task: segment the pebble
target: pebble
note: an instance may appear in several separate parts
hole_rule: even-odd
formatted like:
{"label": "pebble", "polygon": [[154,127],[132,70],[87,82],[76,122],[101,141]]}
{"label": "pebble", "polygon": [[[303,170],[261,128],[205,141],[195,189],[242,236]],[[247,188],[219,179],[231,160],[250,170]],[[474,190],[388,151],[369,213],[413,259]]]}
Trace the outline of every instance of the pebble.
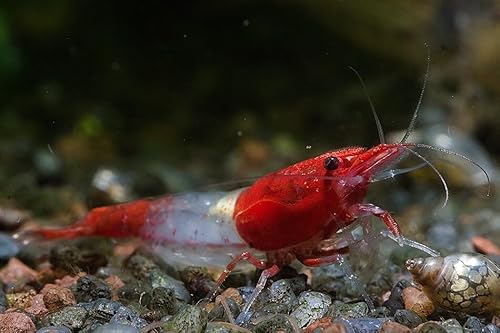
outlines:
{"label": "pebble", "polygon": [[176,298],[172,289],[167,289],[163,287],[160,287],[153,289],[150,302],[147,306],[152,312],[148,314],[148,319],[158,320],[163,317],[167,315],[172,315],[177,312],[179,307],[178,302]]}
{"label": "pebble", "polygon": [[37,277],[37,272],[26,265],[22,262],[16,258],[10,258],[6,266],[0,270],[0,279],[4,284],[9,285],[22,286],[31,282],[35,281]]}
{"label": "pebble", "polygon": [[422,324],[423,320],[422,319],[418,314],[411,310],[401,309],[403,310],[397,310],[394,315],[394,320],[399,323],[408,327],[413,328],[417,327],[418,325]]}
{"label": "pebble", "polygon": [[[209,322],[210,321],[216,320],[227,321],[228,316],[224,308],[221,303],[216,304],[210,311],[208,315]],[[224,300],[226,301],[230,311],[233,318],[236,318],[240,312],[240,307],[233,299],[227,298]]]}
{"label": "pebble", "polygon": [[23,222],[30,218],[29,214],[20,210],[12,208],[4,207],[0,207],[0,230],[12,230],[17,228],[22,225]]}
{"label": "pebble", "polygon": [[[284,279],[273,282],[272,284],[266,291],[266,292],[262,294],[261,301],[263,303],[262,307],[258,311],[259,313],[270,314],[283,313],[288,314],[292,308],[293,305],[297,302],[297,298],[294,293],[291,286],[290,282]],[[307,300],[301,299],[302,302],[306,302]]]}
{"label": "pebble", "polygon": [[134,276],[136,278],[141,281],[147,282],[153,289],[157,287],[163,287],[169,289],[173,289],[177,299],[185,303],[190,302],[191,297],[189,292],[182,282],[170,276],[161,269],[158,265],[148,258],[139,253],[135,253],[125,261],[125,266]]}
{"label": "pebble", "polygon": [[339,318],[334,321],[334,324],[341,324],[344,328],[346,333],[378,333],[386,319],[375,318],[369,317],[364,317],[360,318],[352,318],[348,319],[344,318]]}
{"label": "pebble", "polygon": [[76,300],[73,294],[70,289],[56,285],[52,284],[46,284],[40,292],[43,296],[43,301],[47,309],[52,312],[63,307],[76,304]]}
{"label": "pebble", "polygon": [[43,318],[41,322],[43,326],[65,326],[73,330],[78,330],[82,328],[86,319],[88,316],[88,310],[81,306],[68,306],[56,312],[50,313]]}
{"label": "pebble", "polygon": [[205,333],[234,333],[241,332],[241,328],[232,324],[224,322],[208,322],[207,327],[206,325]]}
{"label": "pebble", "polygon": [[30,306],[33,298],[36,294],[37,293],[33,290],[28,290],[30,291],[10,294],[7,294],[6,296],[8,304],[9,307],[19,309],[24,309]]}
{"label": "pebble", "polygon": [[404,309],[404,302],[402,294],[402,291],[406,288],[412,285],[411,284],[410,282],[406,280],[399,280],[392,289],[388,300],[382,304],[389,309],[393,316],[396,311],[397,310]]}
{"label": "pebble", "polygon": [[[256,333],[265,333],[284,332],[288,333],[294,332],[294,323],[291,322],[291,317],[287,315],[283,314],[277,314],[259,321],[255,326],[254,331]],[[297,325],[295,322],[295,326]]]}
{"label": "pebble", "polygon": [[0,233],[0,261],[8,260],[18,254],[20,250],[20,245],[15,241],[14,241],[12,237],[6,234],[2,233]]}
{"label": "pebble", "polygon": [[330,306],[332,302],[331,297],[325,294],[319,292],[311,291],[307,291],[300,294],[298,298],[298,306],[294,309],[290,315],[297,323],[299,327],[303,328],[305,327],[314,321],[323,317],[327,313]]}
{"label": "pebble", "polygon": [[0,314],[0,332],[5,333],[33,333],[36,331],[36,327],[30,317],[26,314],[18,312],[9,312],[11,313]]}
{"label": "pebble", "polygon": [[133,311],[127,307],[123,306],[119,306],[113,316],[110,320],[110,323],[121,324],[125,324],[139,329],[147,326],[148,322],[140,317]]}
{"label": "pebble", "polygon": [[92,332],[95,333],[139,333],[140,331],[136,328],[132,326],[124,324],[116,323],[109,323],[98,327],[97,329]]}
{"label": "pebble", "polygon": [[423,291],[411,286],[406,288],[402,292],[402,296],[404,303],[405,309],[411,310],[415,312],[422,317],[426,317],[433,313],[435,309],[433,302],[426,295]]}
{"label": "pebble", "polygon": [[467,320],[463,326],[463,328],[465,333],[478,333],[482,332],[482,331],[485,326],[479,319],[479,318],[472,316],[470,316]]}
{"label": "pebble", "polygon": [[70,329],[64,326],[49,326],[41,328],[40,329],[35,332],[37,333],[72,333]]}
{"label": "pebble", "polygon": [[427,322],[415,327],[414,331],[420,333],[446,333],[446,330],[437,323],[435,322]]}
{"label": "pebble", "polygon": [[333,318],[343,317],[344,318],[356,318],[363,317],[367,315],[369,310],[367,304],[363,302],[360,302],[349,304],[344,303],[340,301],[334,301],[328,312],[328,316],[330,316]]}
{"label": "pebble", "polygon": [[203,298],[210,292],[215,288],[216,284],[214,280],[206,268],[194,266],[189,266],[180,271],[180,280],[184,283],[186,287],[191,293],[196,300]]}
{"label": "pebble", "polygon": [[112,295],[110,287],[103,281],[91,275],[86,275],[78,279],[77,283],[72,287],[72,291],[75,297],[78,302],[90,302],[97,299],[102,298],[106,298],[110,299]]}
{"label": "pebble", "polygon": [[207,313],[200,308],[196,306],[192,305],[186,305],[180,309],[178,313],[173,316],[162,326],[163,330],[168,331],[170,330],[174,332],[183,332],[202,333],[207,325],[208,317]]}
{"label": "pebble", "polygon": [[392,321],[387,321],[382,324],[381,330],[380,328],[380,333],[411,333],[411,329],[408,327],[399,323]]}
{"label": "pebble", "polygon": [[463,333],[463,329],[457,319],[453,318],[451,319],[449,319],[442,322],[441,325],[446,331],[448,333]]}
{"label": "pebble", "polygon": [[25,309],[26,312],[33,315],[37,317],[41,317],[47,313],[49,312],[49,311],[45,305],[43,299],[43,295],[39,294],[37,294],[32,298],[30,306]]}
{"label": "pebble", "polygon": [[87,249],[83,250],[73,245],[59,244],[54,247],[50,250],[49,260],[52,265],[54,270],[60,270],[66,272],[84,271],[92,274],[96,272],[98,268],[107,265],[107,258],[102,254],[96,251],[92,251]]}

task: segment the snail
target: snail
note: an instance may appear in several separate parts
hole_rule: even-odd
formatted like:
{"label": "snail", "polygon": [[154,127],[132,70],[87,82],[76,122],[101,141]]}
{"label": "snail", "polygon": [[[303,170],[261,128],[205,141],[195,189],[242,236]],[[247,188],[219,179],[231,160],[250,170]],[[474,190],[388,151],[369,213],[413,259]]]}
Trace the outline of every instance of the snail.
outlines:
{"label": "snail", "polygon": [[417,283],[421,284],[424,293],[437,305],[446,310],[477,315],[493,315],[500,314],[500,267],[484,255],[463,253],[440,257],[417,258],[406,260],[406,266]]}

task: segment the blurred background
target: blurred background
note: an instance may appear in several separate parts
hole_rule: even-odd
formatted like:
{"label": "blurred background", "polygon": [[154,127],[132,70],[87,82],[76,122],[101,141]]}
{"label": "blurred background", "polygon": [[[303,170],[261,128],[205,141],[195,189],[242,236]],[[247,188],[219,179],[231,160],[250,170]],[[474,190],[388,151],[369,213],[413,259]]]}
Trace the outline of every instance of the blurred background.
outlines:
{"label": "blurred background", "polygon": [[[112,1],[28,0],[24,1],[2,1],[0,8],[0,219],[3,229],[32,217],[41,220],[71,222],[91,207],[165,193],[198,189],[210,184],[256,177],[328,150],[354,145],[369,146],[379,143],[376,127],[360,83],[348,66],[356,68],[364,79],[387,134],[394,141],[400,139],[408,125],[422,87],[427,61],[426,42],[431,50],[430,76],[413,140],[439,146],[465,154],[485,168],[493,180],[500,147],[500,80],[500,2],[486,0],[398,1],[216,1]],[[404,215],[415,216],[414,210],[438,207],[443,195],[441,184],[432,170],[421,169],[400,178],[375,184],[385,195],[377,197],[376,203]],[[472,200],[471,217],[478,212],[477,207],[492,207],[496,199],[486,197],[485,179],[479,170],[462,159],[447,160],[443,153],[434,161],[451,186],[451,201],[441,215]],[[496,210],[491,208],[479,218],[499,226]]]}

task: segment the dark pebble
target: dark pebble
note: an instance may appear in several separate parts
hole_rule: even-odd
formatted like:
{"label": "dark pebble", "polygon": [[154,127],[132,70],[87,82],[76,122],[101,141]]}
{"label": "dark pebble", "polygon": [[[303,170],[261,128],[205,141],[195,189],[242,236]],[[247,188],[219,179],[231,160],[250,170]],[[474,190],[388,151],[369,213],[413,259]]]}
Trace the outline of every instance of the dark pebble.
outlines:
{"label": "dark pebble", "polygon": [[190,266],[183,269],[180,273],[180,280],[184,283],[186,287],[191,293],[196,300],[206,297],[209,292],[215,288],[216,284],[213,278],[208,272],[206,268],[198,267],[194,266]]}
{"label": "dark pebble", "polygon": [[438,324],[433,322],[428,322],[424,324],[419,328],[418,333],[446,333],[446,330]]}
{"label": "dark pebble", "polygon": [[472,316],[467,319],[467,320],[463,326],[464,332],[467,333],[478,333],[482,332],[482,331],[485,326],[477,317]]}
{"label": "dark pebble", "polygon": [[182,282],[170,276],[165,272],[152,260],[139,253],[133,253],[125,262],[126,269],[130,271],[134,277],[141,281],[146,282],[152,287],[150,288],[163,287],[169,289],[173,289],[176,297],[179,300],[186,303],[190,302],[191,297],[189,292]]}
{"label": "dark pebble", "polygon": [[83,250],[75,246],[62,244],[51,249],[50,253],[49,260],[55,270],[62,270],[69,273],[73,273],[76,271],[84,271],[93,274],[99,269],[97,268],[107,265],[107,260],[105,256],[97,252],[87,250]]}
{"label": "dark pebble", "polygon": [[72,330],[76,331],[82,328],[88,316],[88,311],[84,307],[80,306],[67,306],[59,311],[49,314],[44,317],[41,322],[42,326],[66,326]]}
{"label": "dark pebble", "polygon": [[369,310],[366,303],[362,302],[347,304],[340,301],[335,301],[331,306],[329,310],[327,315],[333,318],[341,318],[339,317],[348,318],[356,318],[363,317],[367,315]]}
{"label": "dark pebble", "polygon": [[150,311],[142,316],[146,318],[151,321],[159,320],[163,317],[167,315],[172,315],[178,312],[178,302],[176,298],[172,289],[167,289],[162,287],[158,287],[153,290],[149,304],[146,305]]}
{"label": "dark pebble", "polygon": [[208,315],[205,311],[198,307],[193,305],[186,305],[180,309],[178,313],[171,317],[169,321],[165,323],[162,327],[164,331],[183,332],[187,332],[200,333],[204,332],[208,319]]}
{"label": "dark pebble", "polygon": [[[208,320],[211,321],[219,320],[222,321],[227,321],[228,319],[227,315],[221,303],[219,303],[209,312],[208,316]],[[233,318],[236,318],[240,312],[240,308],[238,304],[232,299],[228,298],[224,298],[227,303]]]}
{"label": "dark pebble", "polygon": [[402,295],[403,288],[404,289],[412,285],[411,284],[410,282],[406,280],[399,280],[392,289],[389,298],[386,302],[383,303],[383,307],[384,305],[390,311],[391,315],[394,315],[397,310],[405,309],[404,308],[404,303]]}
{"label": "dark pebble", "polygon": [[142,306],[146,307],[150,304],[152,296],[152,290],[149,284],[137,281],[133,281],[126,284],[118,290],[118,294],[120,302],[127,304],[132,302],[136,302]]}
{"label": "dark pebble", "polygon": [[297,301],[297,297],[296,297],[288,280],[283,279],[275,282],[267,289],[266,293],[262,294],[261,300],[263,304],[261,309],[258,309],[260,313],[274,314],[279,313],[289,313],[293,306]]}
{"label": "dark pebble", "polygon": [[423,320],[422,319],[418,314],[411,310],[401,309],[403,310],[397,310],[394,315],[394,317],[395,321],[403,325],[407,326],[411,328],[414,328],[421,324],[422,324]]}
{"label": "dark pebble", "polygon": [[111,323],[128,325],[136,328],[140,329],[147,326],[148,322],[140,317],[133,311],[127,307],[123,306],[119,306],[113,316],[109,322]]}
{"label": "dark pebble", "polygon": [[91,275],[87,275],[78,279],[77,283],[72,287],[72,291],[74,295],[77,302],[90,302],[97,299],[102,298],[111,298],[112,294],[111,289],[105,282]]}
{"label": "dark pebble", "polygon": [[495,325],[490,323],[491,324],[486,325],[482,331],[484,333],[500,333],[500,329],[499,327]]}
{"label": "dark pebble", "polygon": [[236,333],[240,331],[236,329],[237,328],[233,329],[230,324],[222,322],[209,322],[206,327],[205,332],[206,333]]}
{"label": "dark pebble", "polygon": [[4,285],[0,279],[0,313],[3,313],[8,307],[8,303],[4,289]]}
{"label": "dark pebble", "polygon": [[292,324],[290,322],[290,317],[284,314],[278,314],[271,317],[272,318],[265,319],[261,321],[255,326],[254,331],[256,333],[273,333],[278,331],[283,332],[290,333],[294,332]]}

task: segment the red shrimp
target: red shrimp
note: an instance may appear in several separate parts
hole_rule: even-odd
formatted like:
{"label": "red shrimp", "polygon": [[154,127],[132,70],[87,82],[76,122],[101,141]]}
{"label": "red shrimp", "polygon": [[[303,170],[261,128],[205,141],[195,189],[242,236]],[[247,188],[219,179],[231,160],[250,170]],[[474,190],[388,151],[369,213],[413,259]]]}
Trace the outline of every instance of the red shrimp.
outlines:
{"label": "red shrimp", "polygon": [[[363,216],[372,215],[381,219],[394,238],[404,243],[398,223],[388,211],[373,204],[364,202],[370,182],[380,179],[391,177],[400,172],[391,168],[407,154],[414,154],[435,170],[444,185],[447,199],[448,191],[443,178],[431,163],[413,149],[426,148],[457,155],[482,168],[466,157],[440,148],[406,142],[416,120],[427,80],[427,71],[418,103],[407,131],[400,143],[385,144],[379,120],[369,99],[382,143],[371,148],[353,147],[330,151],[316,157],[302,161],[262,177],[249,187],[230,192],[199,192],[142,200],[111,206],[92,209],[79,223],[62,229],[43,229],[35,231],[47,239],[70,238],[95,235],[115,238],[126,237],[139,237],[149,242],[162,245],[164,251],[169,251],[169,258],[178,257],[194,264],[201,263],[227,267],[217,281],[218,288],[240,261],[245,260],[264,270],[253,295],[238,318],[238,322],[244,321],[252,302],[264,286],[267,279],[277,273],[281,267],[297,259],[306,266],[316,266],[338,262],[346,249],[332,246],[330,240],[341,230]],[[213,299],[217,289],[208,297]]]}

